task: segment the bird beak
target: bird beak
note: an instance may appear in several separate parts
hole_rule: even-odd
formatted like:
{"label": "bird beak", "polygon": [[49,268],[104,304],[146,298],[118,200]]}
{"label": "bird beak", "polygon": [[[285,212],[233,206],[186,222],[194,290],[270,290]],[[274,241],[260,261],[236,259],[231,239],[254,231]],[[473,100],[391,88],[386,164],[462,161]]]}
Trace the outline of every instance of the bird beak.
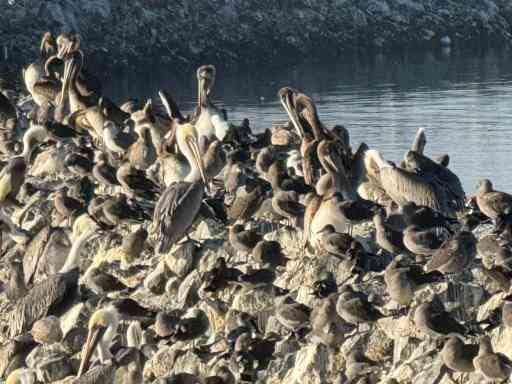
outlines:
{"label": "bird beak", "polygon": [[82,357],[80,366],[79,371],[77,377],[81,377],[88,370],[89,366],[90,360],[95,349],[102,337],[106,329],[105,327],[100,326],[96,326],[89,330],[86,342],[82,350]]}
{"label": "bird beak", "polygon": [[65,63],[62,83],[61,92],[58,98],[57,103],[60,107],[61,106],[65,99],[66,99],[69,87],[70,81],[74,67],[72,60],[67,60]]}
{"label": "bird beak", "polygon": [[197,140],[194,136],[190,135],[192,136],[187,137],[186,142],[190,150],[193,155],[196,165],[199,170],[201,177],[205,185],[207,186],[208,184],[207,178],[204,165],[203,162],[202,157]]}
{"label": "bird beak", "polygon": [[45,53],[45,45],[48,41],[50,37],[50,35],[46,33],[45,33],[42,40],[41,39],[40,49],[40,53],[43,54]]}
{"label": "bird beak", "polygon": [[60,59],[64,59],[65,56],[71,51],[72,43],[70,42],[64,44],[58,49],[57,56]]}
{"label": "bird beak", "polygon": [[304,130],[300,122],[299,118],[293,105],[292,104],[292,91],[288,90],[280,93],[280,101],[283,107],[287,113],[291,121],[298,133],[301,139],[305,137]]}
{"label": "bird beak", "polygon": [[198,101],[200,106],[202,107],[206,107],[207,100],[207,96],[209,93],[209,81],[208,77],[200,76],[198,83]]}
{"label": "bird beak", "polygon": [[336,172],[340,172],[340,168],[337,163],[332,157],[331,154],[326,154],[324,157],[324,159],[329,166]]}

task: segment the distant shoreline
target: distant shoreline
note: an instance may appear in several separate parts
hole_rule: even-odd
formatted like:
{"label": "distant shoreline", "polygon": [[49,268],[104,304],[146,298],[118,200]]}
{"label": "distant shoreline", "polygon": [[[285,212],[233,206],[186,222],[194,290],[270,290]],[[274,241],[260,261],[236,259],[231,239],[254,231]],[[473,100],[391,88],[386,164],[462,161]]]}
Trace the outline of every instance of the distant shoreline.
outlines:
{"label": "distant shoreline", "polygon": [[84,46],[88,54],[88,66],[107,73],[114,69],[133,71],[150,69],[152,65],[168,66],[173,71],[186,70],[207,62],[222,68],[245,66],[260,69],[285,66],[322,57],[333,60],[346,54],[364,54],[382,51],[436,49],[442,46],[450,46],[456,49],[487,46],[499,47],[510,46],[512,41],[512,4],[505,0],[470,0],[445,2],[437,6],[426,0],[339,0],[335,1],[325,0],[294,2],[283,0],[249,2],[241,0],[226,1],[223,7],[216,6],[221,2],[211,0],[195,1],[184,0],[178,5],[162,0],[147,0],[134,3],[117,0],[92,0],[85,2],[70,0],[23,0],[3,7],[0,17],[0,73],[13,73],[21,66],[36,60],[38,56],[37,46],[43,33],[48,30],[55,34],[65,31],[77,31],[82,37]]}

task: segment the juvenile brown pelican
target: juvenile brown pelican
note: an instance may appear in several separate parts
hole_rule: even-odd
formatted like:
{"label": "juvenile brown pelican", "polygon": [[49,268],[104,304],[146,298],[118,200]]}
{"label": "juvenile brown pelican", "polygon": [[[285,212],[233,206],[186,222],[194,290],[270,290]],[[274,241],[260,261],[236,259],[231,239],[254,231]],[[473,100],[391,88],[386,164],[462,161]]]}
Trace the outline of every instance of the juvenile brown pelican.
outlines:
{"label": "juvenile brown pelican", "polygon": [[119,314],[116,308],[112,307],[108,307],[96,311],[91,317],[89,321],[87,339],[82,351],[80,367],[77,376],[79,379],[86,371],[87,373],[92,355],[97,346],[100,363],[104,364],[113,358],[110,348],[112,340],[116,333],[119,322]]}
{"label": "juvenile brown pelican", "polygon": [[9,322],[10,326],[10,336],[14,337],[30,329],[35,322],[41,318],[46,316],[57,309],[60,304],[66,305],[66,299],[73,295],[78,282],[79,272],[78,268],[80,256],[80,252],[85,243],[94,236],[98,236],[97,228],[93,228],[83,234],[74,242],[64,265],[58,273],[49,277],[45,280],[33,286],[26,296],[20,300],[10,314]]}
{"label": "juvenile brown pelican", "polygon": [[198,110],[193,122],[199,136],[205,136],[209,140],[216,138],[221,141],[223,140],[229,128],[229,126],[221,110],[220,110],[210,101],[209,96],[215,80],[216,74],[216,68],[212,65],[205,65],[198,68],[197,72],[198,90]]}
{"label": "juvenile brown pelican", "polygon": [[60,214],[62,218],[67,219],[69,224],[71,224],[71,219],[81,211],[85,208],[82,202],[67,195],[68,189],[67,187],[64,187],[55,193],[54,204],[56,211]]}
{"label": "juvenile brown pelican", "polygon": [[473,359],[473,363],[477,371],[483,375],[485,379],[494,380],[506,380],[510,377],[512,370],[512,362],[508,357],[503,354],[494,352],[489,335],[484,335],[480,340],[478,355]]}
{"label": "juvenile brown pelican", "polygon": [[476,198],[476,201],[481,212],[491,219],[495,220],[498,216],[505,215],[512,213],[512,195],[504,192],[495,191],[490,180],[484,179],[479,182]]}
{"label": "juvenile brown pelican", "polygon": [[199,150],[198,139],[198,133],[196,129],[192,124],[187,123],[179,126],[176,134],[177,144],[191,166],[191,171],[184,181],[171,184],[162,194],[156,205],[154,213],[154,223],[158,238],[158,252],[163,253],[168,252],[174,243],[179,240],[185,235],[192,225],[195,218],[198,214],[204,193],[205,185],[207,185],[207,178],[202,158]]}

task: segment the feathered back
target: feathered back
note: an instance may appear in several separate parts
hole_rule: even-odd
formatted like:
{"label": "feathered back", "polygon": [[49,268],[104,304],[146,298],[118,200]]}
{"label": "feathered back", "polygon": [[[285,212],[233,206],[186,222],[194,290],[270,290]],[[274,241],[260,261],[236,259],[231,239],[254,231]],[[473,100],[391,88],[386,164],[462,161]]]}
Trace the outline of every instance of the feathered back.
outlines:
{"label": "feathered back", "polygon": [[385,167],[380,170],[381,174],[380,177],[382,186],[388,195],[397,203],[402,205],[408,202],[413,202],[419,205],[424,205],[440,212],[446,212],[446,199],[442,189],[437,188],[429,183],[418,175],[396,167]]}

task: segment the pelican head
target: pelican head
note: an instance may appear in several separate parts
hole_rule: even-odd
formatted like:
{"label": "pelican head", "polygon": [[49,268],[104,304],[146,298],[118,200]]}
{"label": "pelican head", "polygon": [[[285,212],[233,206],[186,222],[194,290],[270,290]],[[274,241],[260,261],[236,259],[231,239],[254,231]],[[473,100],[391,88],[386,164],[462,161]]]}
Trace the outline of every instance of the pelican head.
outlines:
{"label": "pelican head", "polygon": [[119,315],[117,310],[113,307],[109,307],[95,311],[91,318],[90,318],[88,326],[88,334],[87,339],[82,351],[80,368],[77,376],[81,377],[88,369],[91,357],[97,345],[99,348],[100,359],[103,361],[112,357],[109,351],[110,344],[116,332],[119,322]]}
{"label": "pelican head", "polygon": [[324,169],[328,172],[335,172],[333,173],[343,172],[344,170],[340,160],[340,156],[338,154],[334,145],[334,142],[326,140],[322,140],[319,144],[317,148],[317,154],[318,158]]}
{"label": "pelican head", "polygon": [[49,32],[45,32],[42,38],[40,46],[40,52],[42,56],[47,55],[53,51],[56,47],[56,43],[51,33]]}
{"label": "pelican head", "polygon": [[75,75],[78,73],[76,60],[73,55],[65,61],[63,76],[61,91],[57,101],[57,106],[61,106],[65,99],[66,100],[70,85],[75,79]]}
{"label": "pelican head", "polygon": [[295,101],[298,92],[292,88],[288,87],[283,87],[278,92],[278,96],[283,107],[287,113],[290,120],[297,131],[302,140],[305,136],[304,129],[301,123],[298,115],[296,110]]}
{"label": "pelican head", "polygon": [[206,106],[207,97],[210,93],[213,86],[215,82],[216,74],[216,70],[215,66],[211,65],[204,65],[199,67],[197,71],[199,106]]}
{"label": "pelican head", "polygon": [[486,193],[491,192],[493,191],[493,187],[492,182],[488,179],[483,179],[481,180],[480,180],[477,186],[477,189],[478,193]]}
{"label": "pelican head", "polygon": [[56,40],[57,48],[57,56],[59,59],[63,59],[69,54],[80,49],[80,37],[77,35],[71,36],[67,34],[63,33],[58,36]]}

